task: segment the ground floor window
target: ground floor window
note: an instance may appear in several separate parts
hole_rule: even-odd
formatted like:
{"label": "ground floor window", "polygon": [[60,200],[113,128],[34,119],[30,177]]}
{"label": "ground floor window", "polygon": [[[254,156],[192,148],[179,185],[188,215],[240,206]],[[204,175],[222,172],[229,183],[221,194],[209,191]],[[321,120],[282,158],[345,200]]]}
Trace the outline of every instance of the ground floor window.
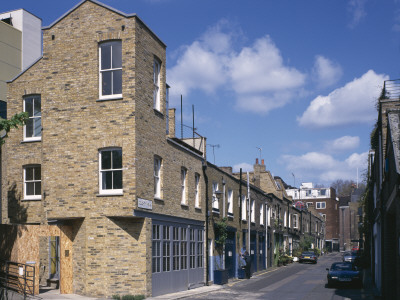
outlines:
{"label": "ground floor window", "polygon": [[171,226],[164,224],[153,224],[152,237],[152,272],[154,273],[184,270],[190,268],[203,268],[204,264],[204,230],[201,228],[189,228],[185,225],[181,226]]}

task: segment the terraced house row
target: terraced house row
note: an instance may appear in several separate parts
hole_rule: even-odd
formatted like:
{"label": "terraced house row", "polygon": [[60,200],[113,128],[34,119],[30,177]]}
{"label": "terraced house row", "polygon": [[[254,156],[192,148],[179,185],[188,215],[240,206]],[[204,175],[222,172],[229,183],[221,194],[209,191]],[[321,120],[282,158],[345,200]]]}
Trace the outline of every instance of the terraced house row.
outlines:
{"label": "terraced house row", "polygon": [[[318,214],[296,208],[284,188],[284,183],[270,174],[263,161],[257,161],[250,175],[233,173],[231,168],[219,168],[206,160],[206,139],[200,136],[189,139],[178,139],[175,134],[175,110],[168,105],[168,88],[166,77],[166,44],[135,14],[125,14],[94,0],[84,0],[43,30],[43,56],[8,83],[7,112],[9,116],[22,111],[28,112],[29,120],[25,126],[11,133],[2,149],[1,254],[3,258],[33,265],[36,271],[35,294],[40,283],[59,285],[60,292],[94,296],[106,296],[131,294],[158,295],[212,283],[219,280],[216,271],[225,269],[229,277],[240,276],[239,256],[245,248],[252,254],[254,271],[274,266],[282,251],[292,252],[303,234],[313,236],[315,247],[322,248],[324,244],[324,220]],[[227,239],[221,244],[223,234]]]}

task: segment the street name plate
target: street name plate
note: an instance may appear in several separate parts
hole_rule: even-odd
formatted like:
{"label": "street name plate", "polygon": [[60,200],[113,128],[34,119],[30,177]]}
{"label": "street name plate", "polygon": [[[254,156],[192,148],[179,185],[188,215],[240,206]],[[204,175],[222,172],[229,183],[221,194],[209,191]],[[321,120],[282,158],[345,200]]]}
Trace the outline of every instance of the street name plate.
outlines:
{"label": "street name plate", "polygon": [[151,200],[147,200],[140,198],[138,198],[138,208],[149,209],[147,210],[152,210],[152,202]]}

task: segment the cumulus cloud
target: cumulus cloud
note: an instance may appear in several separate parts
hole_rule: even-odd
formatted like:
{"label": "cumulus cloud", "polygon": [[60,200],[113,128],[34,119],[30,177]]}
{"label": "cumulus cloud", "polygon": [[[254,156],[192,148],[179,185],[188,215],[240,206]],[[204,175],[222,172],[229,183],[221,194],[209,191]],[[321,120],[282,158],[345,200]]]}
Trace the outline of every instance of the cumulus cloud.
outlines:
{"label": "cumulus cloud", "polygon": [[300,125],[314,127],[327,127],[360,123],[371,123],[376,117],[375,102],[381,91],[384,80],[388,80],[388,76],[381,74],[377,74],[372,70],[370,70],[360,77],[355,79],[344,86],[335,90],[326,96],[319,96],[314,99],[301,117],[297,119]]}
{"label": "cumulus cloud", "polygon": [[242,168],[242,172],[249,172],[253,171],[253,166],[251,164],[245,163],[239,163],[241,164],[237,164],[233,166],[233,172],[239,172],[240,170],[240,168]]}
{"label": "cumulus cloud", "polygon": [[360,143],[360,138],[357,136],[343,136],[332,141],[328,141],[325,146],[328,150],[333,151],[339,151],[352,150],[358,147]]}
{"label": "cumulus cloud", "polygon": [[269,36],[265,36],[256,40],[252,45],[235,51],[232,43],[235,33],[226,29],[227,24],[223,22],[208,30],[200,39],[182,48],[180,57],[172,68],[167,71],[169,84],[173,87],[170,92],[173,97],[182,94],[186,95],[196,89],[208,93],[215,93],[219,88],[234,92],[236,103],[236,107],[241,110],[259,113],[266,113],[273,109],[287,104],[301,89],[305,83],[306,75],[296,69],[285,65],[280,51]]}
{"label": "cumulus cloud", "polygon": [[352,28],[356,27],[360,22],[366,15],[365,6],[367,0],[350,0],[348,3],[348,10],[351,16],[351,20],[349,25],[351,29]]}
{"label": "cumulus cloud", "polygon": [[344,160],[335,159],[333,156],[318,152],[310,152],[300,156],[292,155],[284,155],[280,158],[285,165],[288,171],[293,172],[300,178],[309,178],[316,182],[330,183],[337,179],[350,180],[357,180],[357,170],[360,173],[367,168],[367,164],[368,152],[360,153],[354,153]]}
{"label": "cumulus cloud", "polygon": [[316,81],[318,87],[323,88],[330,86],[334,84],[339,80],[343,73],[342,69],[339,65],[324,57],[320,55],[316,56],[314,65],[312,74],[313,72],[314,81]]}

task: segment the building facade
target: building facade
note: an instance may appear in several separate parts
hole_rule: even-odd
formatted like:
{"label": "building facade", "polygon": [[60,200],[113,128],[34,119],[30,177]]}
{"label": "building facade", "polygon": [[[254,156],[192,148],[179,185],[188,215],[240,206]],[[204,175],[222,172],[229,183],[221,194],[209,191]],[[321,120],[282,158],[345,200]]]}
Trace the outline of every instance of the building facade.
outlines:
{"label": "building facade", "polygon": [[[323,220],[311,214],[305,215],[293,206],[287,197],[281,197],[282,189],[267,192],[258,186],[208,162],[206,158],[206,138],[199,136],[193,139],[178,139],[175,135],[175,110],[168,107],[168,86],[166,82],[166,46],[136,14],[126,14],[94,0],[84,0],[43,30],[43,57],[8,83],[8,114],[27,111],[30,119],[24,127],[12,132],[3,147],[2,166],[2,201],[0,235],[1,256],[24,263],[33,262],[39,275],[35,285],[56,283],[61,292],[100,297],[109,297],[118,294],[155,296],[193,288],[214,282],[218,270],[227,270],[229,277],[239,277],[241,251],[247,249],[252,256],[254,272],[274,265],[282,250],[290,249],[303,231],[314,236],[322,236]],[[222,221],[227,224],[227,240],[219,247],[220,234],[216,229]]]}

